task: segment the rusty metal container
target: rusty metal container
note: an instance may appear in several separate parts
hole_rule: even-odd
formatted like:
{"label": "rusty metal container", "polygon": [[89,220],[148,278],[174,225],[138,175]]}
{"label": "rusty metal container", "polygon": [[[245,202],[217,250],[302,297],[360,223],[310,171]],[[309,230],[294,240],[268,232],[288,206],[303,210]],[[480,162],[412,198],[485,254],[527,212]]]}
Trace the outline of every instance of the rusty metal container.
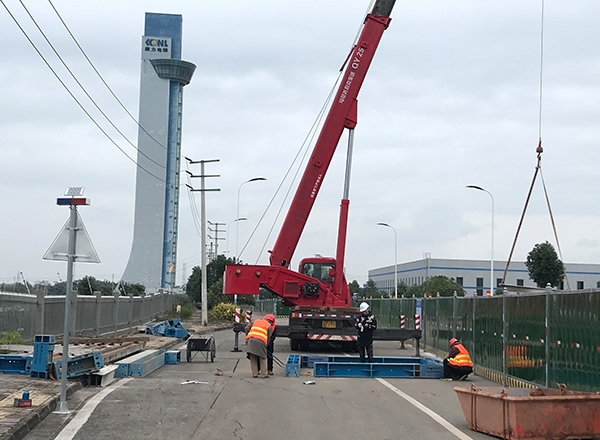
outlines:
{"label": "rusty metal container", "polygon": [[462,387],[454,387],[470,429],[506,439],[552,440],[565,439],[600,439],[600,393],[568,391],[564,385],[560,385],[560,389],[532,388],[476,387],[473,383],[470,388]]}

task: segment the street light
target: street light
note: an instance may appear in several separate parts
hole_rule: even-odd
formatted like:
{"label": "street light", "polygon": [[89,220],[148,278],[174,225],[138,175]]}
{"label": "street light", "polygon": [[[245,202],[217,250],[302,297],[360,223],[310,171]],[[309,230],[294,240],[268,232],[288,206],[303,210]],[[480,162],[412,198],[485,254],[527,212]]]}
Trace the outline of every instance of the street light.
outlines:
{"label": "street light", "polygon": [[487,193],[491,198],[491,230],[491,252],[490,275],[490,295],[493,295],[494,291],[494,273],[493,275],[494,269],[494,199],[491,193],[487,190],[481,187],[474,185],[467,185],[466,188],[474,189],[482,191]]}
{"label": "street light", "polygon": [[[237,202],[237,212],[236,219],[240,219],[240,194],[242,186],[247,183],[258,181],[264,181],[268,179],[261,177],[256,177],[246,181],[241,184],[238,189]],[[235,254],[236,262],[239,263],[238,247],[239,239],[239,220],[236,226],[236,243]]]}
{"label": "street light", "polygon": [[394,230],[394,255],[395,253],[394,260],[394,278],[395,282],[394,289],[394,298],[397,299],[397,290],[398,286],[397,273],[397,233],[395,228],[387,223],[380,222],[376,224],[378,225],[388,227]]}
{"label": "street light", "polygon": [[227,251],[227,252],[231,252],[229,250],[230,245],[229,236],[229,228],[233,222],[235,222],[244,221],[248,219],[244,217],[240,217],[242,218],[237,218],[233,220],[228,224],[226,233]]}

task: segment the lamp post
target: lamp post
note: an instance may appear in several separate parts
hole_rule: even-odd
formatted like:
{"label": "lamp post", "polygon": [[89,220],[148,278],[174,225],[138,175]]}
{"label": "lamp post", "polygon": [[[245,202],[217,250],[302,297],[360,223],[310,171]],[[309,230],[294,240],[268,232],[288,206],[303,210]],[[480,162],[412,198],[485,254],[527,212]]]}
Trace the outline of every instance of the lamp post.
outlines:
{"label": "lamp post", "polygon": [[233,222],[235,222],[244,221],[248,219],[244,217],[240,217],[242,218],[237,218],[233,220],[228,224],[227,229],[226,236],[227,248],[227,252],[230,252],[229,247],[230,247],[229,234],[229,228]]}
{"label": "lamp post", "polygon": [[[268,179],[261,177],[256,177],[246,181],[241,184],[238,189],[237,202],[237,211],[236,220],[238,220],[236,223],[236,244],[234,261],[236,264],[240,264],[240,260],[238,252],[239,236],[240,210],[240,195],[242,186],[247,183],[258,181],[264,181]],[[238,305],[237,304],[237,294],[234,294],[234,304]]]}
{"label": "lamp post", "polygon": [[376,224],[378,225],[388,227],[394,230],[394,278],[395,282],[394,289],[394,298],[397,299],[397,290],[398,286],[397,273],[397,233],[396,229],[392,226],[388,224],[383,222],[380,222]]}
{"label": "lamp post", "polygon": [[467,185],[466,188],[474,189],[482,191],[487,193],[491,198],[491,252],[490,275],[490,295],[493,295],[494,291],[494,273],[493,275],[494,269],[494,199],[492,194],[487,190],[481,187],[474,185]]}
{"label": "lamp post", "polygon": [[[240,195],[242,186],[247,183],[258,181],[264,181],[268,179],[261,177],[256,177],[246,181],[241,184],[238,189],[237,202],[237,212],[236,219],[240,219],[240,213],[239,215],[240,207]],[[239,221],[237,221],[236,230],[236,239],[235,258],[237,263],[239,263],[238,247],[239,239]]]}

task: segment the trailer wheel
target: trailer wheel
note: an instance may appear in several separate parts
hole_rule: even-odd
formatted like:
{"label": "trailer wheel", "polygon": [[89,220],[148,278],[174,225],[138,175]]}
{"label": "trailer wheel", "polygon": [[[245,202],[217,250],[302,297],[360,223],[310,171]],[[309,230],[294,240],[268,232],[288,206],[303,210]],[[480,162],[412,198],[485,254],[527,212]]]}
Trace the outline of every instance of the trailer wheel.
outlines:
{"label": "trailer wheel", "polygon": [[214,338],[211,339],[210,350],[210,359],[213,363],[216,356],[216,344]]}
{"label": "trailer wheel", "polygon": [[301,339],[303,340],[300,340],[300,349],[303,351],[308,351],[309,347],[309,340],[305,339]]}

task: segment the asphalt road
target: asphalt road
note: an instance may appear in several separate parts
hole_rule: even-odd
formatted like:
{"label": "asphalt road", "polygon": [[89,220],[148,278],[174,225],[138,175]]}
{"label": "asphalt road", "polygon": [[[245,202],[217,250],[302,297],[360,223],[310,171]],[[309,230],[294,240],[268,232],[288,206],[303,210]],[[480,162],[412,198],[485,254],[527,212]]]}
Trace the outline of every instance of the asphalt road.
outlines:
{"label": "asphalt road", "polygon": [[[241,439],[245,440],[284,439],[290,440],[367,438],[372,439],[491,439],[487,436],[468,429],[453,386],[490,386],[496,384],[475,376],[464,382],[451,382],[435,379],[312,378],[312,369],[301,369],[301,377],[285,377],[285,369],[277,366],[274,375],[266,379],[253,378],[244,352],[232,352],[234,345],[234,331],[215,332],[217,351],[214,363],[206,362],[203,352],[197,352],[192,362],[187,363],[183,351],[182,362],[176,365],[166,365],[144,378],[119,379],[106,388],[85,388],[76,392],[68,404],[73,413],[68,416],[52,414],[24,438],[28,440],[161,439]],[[375,356],[410,356],[415,349],[399,350],[398,343],[375,341]],[[275,344],[276,356],[284,362],[290,353],[288,339],[278,339]],[[340,354],[335,348],[310,351],[314,354]],[[223,371],[223,376],[214,374],[217,368]],[[181,384],[186,381],[196,381],[200,383]],[[245,347],[240,337],[240,349]],[[316,382],[307,386],[306,381]]]}

